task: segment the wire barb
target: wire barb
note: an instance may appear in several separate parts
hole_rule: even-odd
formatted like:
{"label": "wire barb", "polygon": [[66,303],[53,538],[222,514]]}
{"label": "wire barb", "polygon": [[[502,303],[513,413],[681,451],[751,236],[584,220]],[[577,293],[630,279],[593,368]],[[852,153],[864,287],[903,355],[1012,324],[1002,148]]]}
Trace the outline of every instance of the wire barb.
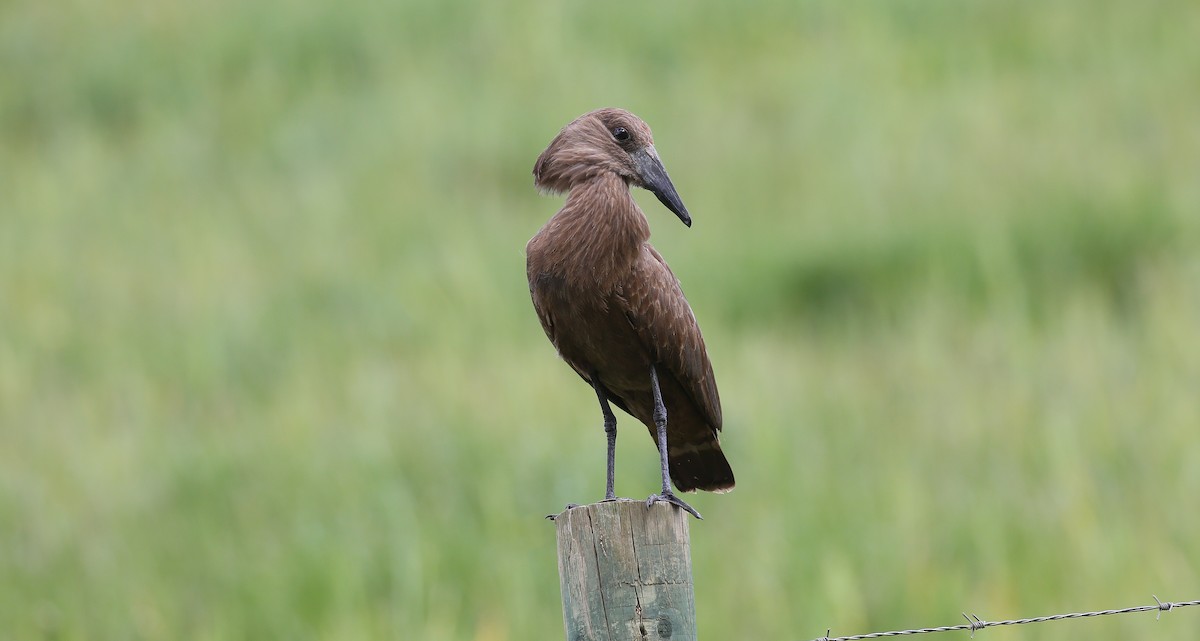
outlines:
{"label": "wire barb", "polygon": [[1169,602],[1165,602],[1160,601],[1156,595],[1151,595],[1154,599],[1158,606],[1158,610],[1159,610],[1156,614],[1156,620],[1160,620],[1161,614],[1164,611],[1170,611],[1176,604]]}
{"label": "wire barb", "polygon": [[980,630],[986,627],[986,623],[982,621],[974,614],[968,615],[965,612],[961,614],[967,622],[971,633],[969,637],[973,639],[977,630]]}
{"label": "wire barb", "polygon": [[1162,601],[1152,594],[1155,604],[1116,609],[1050,615],[1030,618],[995,621],[983,621],[973,614],[961,613],[967,623],[959,625],[880,632],[832,638],[828,629],[825,636],[812,641],[859,641],[878,638],[952,631],[969,631],[973,639],[976,631],[989,627],[1027,624],[1061,620],[1073,619],[1138,612],[1156,611],[1156,620],[1160,619],[1162,612],[1178,608],[1200,605],[1200,600],[1178,602]]}

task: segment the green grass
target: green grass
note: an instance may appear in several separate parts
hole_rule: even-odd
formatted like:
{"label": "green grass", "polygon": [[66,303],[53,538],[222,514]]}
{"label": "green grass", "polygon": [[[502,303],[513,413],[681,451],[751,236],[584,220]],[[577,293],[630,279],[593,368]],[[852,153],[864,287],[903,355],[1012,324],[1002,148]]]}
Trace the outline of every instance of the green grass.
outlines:
{"label": "green grass", "polygon": [[[680,277],[705,331],[725,403],[725,443],[740,483],[733,494],[690,499],[707,518],[692,527],[700,634],[707,639],[793,639],[954,622],[963,609],[987,619],[1200,598],[1200,400],[1200,118],[1200,8],[1186,1],[1150,2],[635,3],[281,2],[158,3],[120,0],[102,5],[11,2],[0,5],[0,625],[5,639],[545,639],[562,637],[553,531],[541,515],[601,496],[604,444],[592,394],[552,353],[528,303],[522,246],[561,202],[535,193],[529,168],[562,124],[596,106],[621,105],[643,115],[697,225],[688,231],[641,192],[658,246]],[[1008,638],[1196,638],[1200,616],[1186,609],[1155,622],[1147,615],[990,632]],[[657,487],[654,447],[635,426],[618,443],[618,493],[642,497]]]}

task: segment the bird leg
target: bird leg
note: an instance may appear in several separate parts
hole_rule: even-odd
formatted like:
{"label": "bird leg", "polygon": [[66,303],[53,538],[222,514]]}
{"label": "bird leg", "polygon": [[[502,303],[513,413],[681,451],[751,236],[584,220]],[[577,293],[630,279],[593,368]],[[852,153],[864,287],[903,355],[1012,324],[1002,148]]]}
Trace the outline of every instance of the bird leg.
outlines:
{"label": "bird leg", "polygon": [[611,409],[605,391],[600,383],[597,375],[592,373],[592,383],[600,404],[604,420],[604,429],[607,439],[607,468],[605,501],[611,501],[616,499],[615,492],[615,454],[616,432],[616,419]]}
{"label": "bird leg", "polygon": [[657,441],[660,457],[662,489],[660,494],[652,494],[647,500],[647,507],[657,502],[668,502],[690,513],[698,519],[703,519],[696,510],[675,495],[671,489],[669,470],[666,428],[667,424],[667,418],[665,406],[663,402],[655,367],[652,363],[650,370],[654,407],[653,416],[657,432]]}
{"label": "bird leg", "polygon": [[[615,501],[615,454],[616,432],[616,418],[612,411],[606,394],[597,374],[593,372],[591,376],[591,381],[600,404],[604,420],[604,429],[607,439],[607,468],[605,501]],[[578,504],[570,503],[564,509],[569,510],[578,506]],[[555,520],[558,515],[554,514],[545,516],[549,520]]]}

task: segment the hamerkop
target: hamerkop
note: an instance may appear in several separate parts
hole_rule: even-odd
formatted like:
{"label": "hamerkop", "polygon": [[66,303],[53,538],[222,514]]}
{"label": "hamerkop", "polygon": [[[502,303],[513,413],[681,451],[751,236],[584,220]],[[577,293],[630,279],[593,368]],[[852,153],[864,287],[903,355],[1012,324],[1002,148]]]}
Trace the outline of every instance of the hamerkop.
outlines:
{"label": "hamerkop", "polygon": [[630,185],[648,189],[689,228],[692,221],[655,150],[650,129],[637,115],[610,107],[585,114],[564,127],[537,160],[533,170],[536,187],[547,192],[568,193],[565,205],[538,232],[526,246],[529,290],[542,327],[562,358],[593,388],[599,400],[607,441],[607,476],[605,500],[613,500],[616,422],[610,401],[646,425],[660,452],[662,488],[646,502],[670,502],[700,518],[699,514],[671,491],[670,480],[682,492],[701,490],[723,492],[734,488],[734,476],[717,438],[723,420],[717,387],[700,329],[675,276],[659,253],[649,244],[649,222],[630,194]]}

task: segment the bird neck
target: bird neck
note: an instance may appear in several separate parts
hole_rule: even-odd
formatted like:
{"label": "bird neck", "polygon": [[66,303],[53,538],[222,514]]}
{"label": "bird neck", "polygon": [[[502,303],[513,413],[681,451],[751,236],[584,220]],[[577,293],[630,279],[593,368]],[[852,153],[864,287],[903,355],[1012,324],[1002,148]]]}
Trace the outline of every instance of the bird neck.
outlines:
{"label": "bird neck", "polygon": [[549,222],[546,228],[564,273],[589,285],[596,283],[613,282],[638,258],[642,246],[650,237],[649,223],[631,195],[624,179],[614,173],[604,173],[572,186],[564,206]]}

